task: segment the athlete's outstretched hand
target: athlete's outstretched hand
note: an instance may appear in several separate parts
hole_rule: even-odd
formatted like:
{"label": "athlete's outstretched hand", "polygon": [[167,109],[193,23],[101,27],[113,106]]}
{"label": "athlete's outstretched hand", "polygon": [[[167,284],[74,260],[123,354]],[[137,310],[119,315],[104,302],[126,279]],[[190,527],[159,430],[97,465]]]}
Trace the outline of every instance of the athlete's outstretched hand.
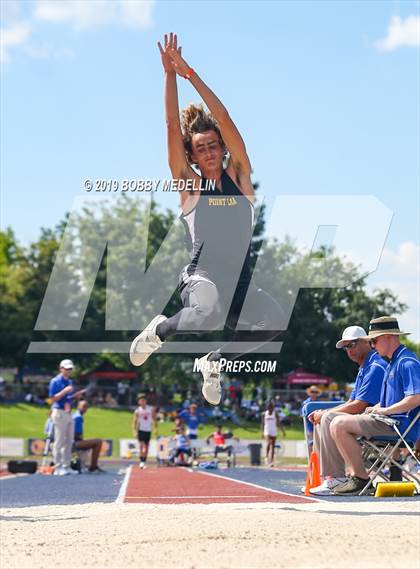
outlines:
{"label": "athlete's outstretched hand", "polygon": [[170,33],[169,38],[167,34],[164,35],[164,48],[159,41],[158,43],[158,47],[161,55],[163,67],[166,72],[175,72],[176,70],[174,66],[173,61],[170,54],[171,50],[176,52],[180,57],[181,55],[182,48],[177,46],[177,37],[174,33]]}

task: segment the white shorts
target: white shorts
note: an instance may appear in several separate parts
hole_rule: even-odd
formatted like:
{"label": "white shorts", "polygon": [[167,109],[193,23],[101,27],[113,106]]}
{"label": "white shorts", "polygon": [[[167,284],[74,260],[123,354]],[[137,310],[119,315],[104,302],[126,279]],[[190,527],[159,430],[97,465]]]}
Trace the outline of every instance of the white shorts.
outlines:
{"label": "white shorts", "polygon": [[273,437],[277,437],[277,431],[272,431],[264,430],[264,436],[266,437],[268,436]]}

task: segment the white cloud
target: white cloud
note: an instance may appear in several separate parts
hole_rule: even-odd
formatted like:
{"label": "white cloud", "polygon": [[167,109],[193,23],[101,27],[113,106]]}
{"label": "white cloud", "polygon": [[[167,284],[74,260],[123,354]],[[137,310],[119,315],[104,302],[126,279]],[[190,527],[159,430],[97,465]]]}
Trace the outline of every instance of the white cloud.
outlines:
{"label": "white cloud", "polygon": [[5,62],[9,60],[9,53],[10,49],[20,46],[26,43],[31,33],[31,26],[26,22],[17,22],[0,30],[0,61]]}
{"label": "white cloud", "polygon": [[35,7],[34,14],[35,18],[39,20],[51,22],[62,22],[70,24],[74,29],[81,30],[113,24],[127,25],[144,28],[152,25],[151,12],[155,0],[97,0],[93,1],[79,0],[38,0]]}
{"label": "white cloud", "polygon": [[73,53],[69,48],[64,48],[58,49],[49,44],[35,45],[29,44],[24,47],[25,53],[32,58],[37,59],[59,59],[65,57],[69,57],[73,55]]}
{"label": "white cloud", "polygon": [[[25,17],[23,13],[24,4],[15,0],[10,0],[2,4],[2,15],[5,23],[0,30],[0,64],[10,61],[10,49],[19,49],[30,57],[38,59],[46,59],[67,57],[73,53],[70,48],[58,48],[51,45],[46,41],[38,45],[32,41],[32,32],[36,32],[41,23],[55,24],[60,23],[66,24],[78,31],[82,31],[108,25],[142,28],[146,28],[152,25],[152,10],[156,0],[38,0],[31,4],[32,10],[25,10]],[[46,37],[46,28],[44,28],[42,37]]]}
{"label": "white cloud", "polygon": [[412,242],[404,242],[395,251],[388,248],[384,249],[378,269],[368,278],[367,283],[369,289],[380,288],[387,288],[393,291],[401,301],[407,304],[409,308],[406,313],[398,317],[399,323],[402,329],[413,334],[410,336],[415,342],[420,342],[420,301],[419,297],[420,287],[420,247]]}
{"label": "white cloud", "polygon": [[386,37],[375,42],[375,46],[379,51],[386,52],[390,52],[400,47],[414,47],[420,45],[420,17],[412,15],[403,20],[398,16],[392,17],[388,27],[388,32]]}

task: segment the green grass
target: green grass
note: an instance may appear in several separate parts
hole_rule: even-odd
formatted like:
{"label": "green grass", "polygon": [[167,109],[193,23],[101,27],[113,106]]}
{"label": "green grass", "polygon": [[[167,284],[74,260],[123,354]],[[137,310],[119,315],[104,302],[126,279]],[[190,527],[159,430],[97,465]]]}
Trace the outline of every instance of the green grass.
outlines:
{"label": "green grass", "polygon": [[[0,437],[43,438],[44,434],[44,428],[48,415],[48,408],[26,404],[0,405]],[[91,407],[86,414],[84,422],[84,438],[90,438],[97,437],[113,439],[128,438],[133,438],[131,427],[132,412],[124,410],[106,409]],[[261,439],[261,432],[258,422],[243,422],[239,427],[230,422],[223,422],[224,429],[232,431],[239,439]],[[304,438],[302,425],[300,420],[297,425],[286,429],[287,439],[300,440]],[[167,436],[173,434],[174,423],[170,421],[159,423],[158,436]],[[200,438],[204,438],[215,430],[215,423],[209,423],[200,427],[199,434]]]}

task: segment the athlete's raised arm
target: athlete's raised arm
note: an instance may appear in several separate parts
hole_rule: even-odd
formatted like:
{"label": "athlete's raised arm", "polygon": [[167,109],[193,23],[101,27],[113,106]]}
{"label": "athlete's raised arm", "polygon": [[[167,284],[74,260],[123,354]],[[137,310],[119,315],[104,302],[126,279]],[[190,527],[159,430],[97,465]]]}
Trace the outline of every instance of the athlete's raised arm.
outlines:
{"label": "athlete's raised arm", "polygon": [[[196,174],[187,161],[183,140],[180,122],[178,96],[176,74],[171,57],[169,55],[169,50],[176,51],[181,57],[181,47],[177,46],[177,38],[171,33],[169,36],[165,33],[164,40],[164,48],[159,41],[158,46],[160,51],[165,74],[165,104],[167,131],[168,147],[168,160],[172,175],[174,179],[195,179],[199,181],[200,177]],[[181,203],[181,207],[191,194],[193,192],[179,192]]]}
{"label": "athlete's raised arm", "polygon": [[[252,169],[246,149],[245,144],[236,126],[232,120],[226,108],[215,94],[204,82],[195,71],[191,69],[178,50],[173,45],[169,47],[168,52],[173,63],[173,67],[177,74],[189,80],[194,87],[203,99],[220,128],[221,135],[230,155],[232,164],[241,181],[245,181],[246,177],[250,178]],[[241,184],[241,188],[248,195],[253,192],[252,183],[247,184]],[[176,42],[176,34],[174,37]]]}

